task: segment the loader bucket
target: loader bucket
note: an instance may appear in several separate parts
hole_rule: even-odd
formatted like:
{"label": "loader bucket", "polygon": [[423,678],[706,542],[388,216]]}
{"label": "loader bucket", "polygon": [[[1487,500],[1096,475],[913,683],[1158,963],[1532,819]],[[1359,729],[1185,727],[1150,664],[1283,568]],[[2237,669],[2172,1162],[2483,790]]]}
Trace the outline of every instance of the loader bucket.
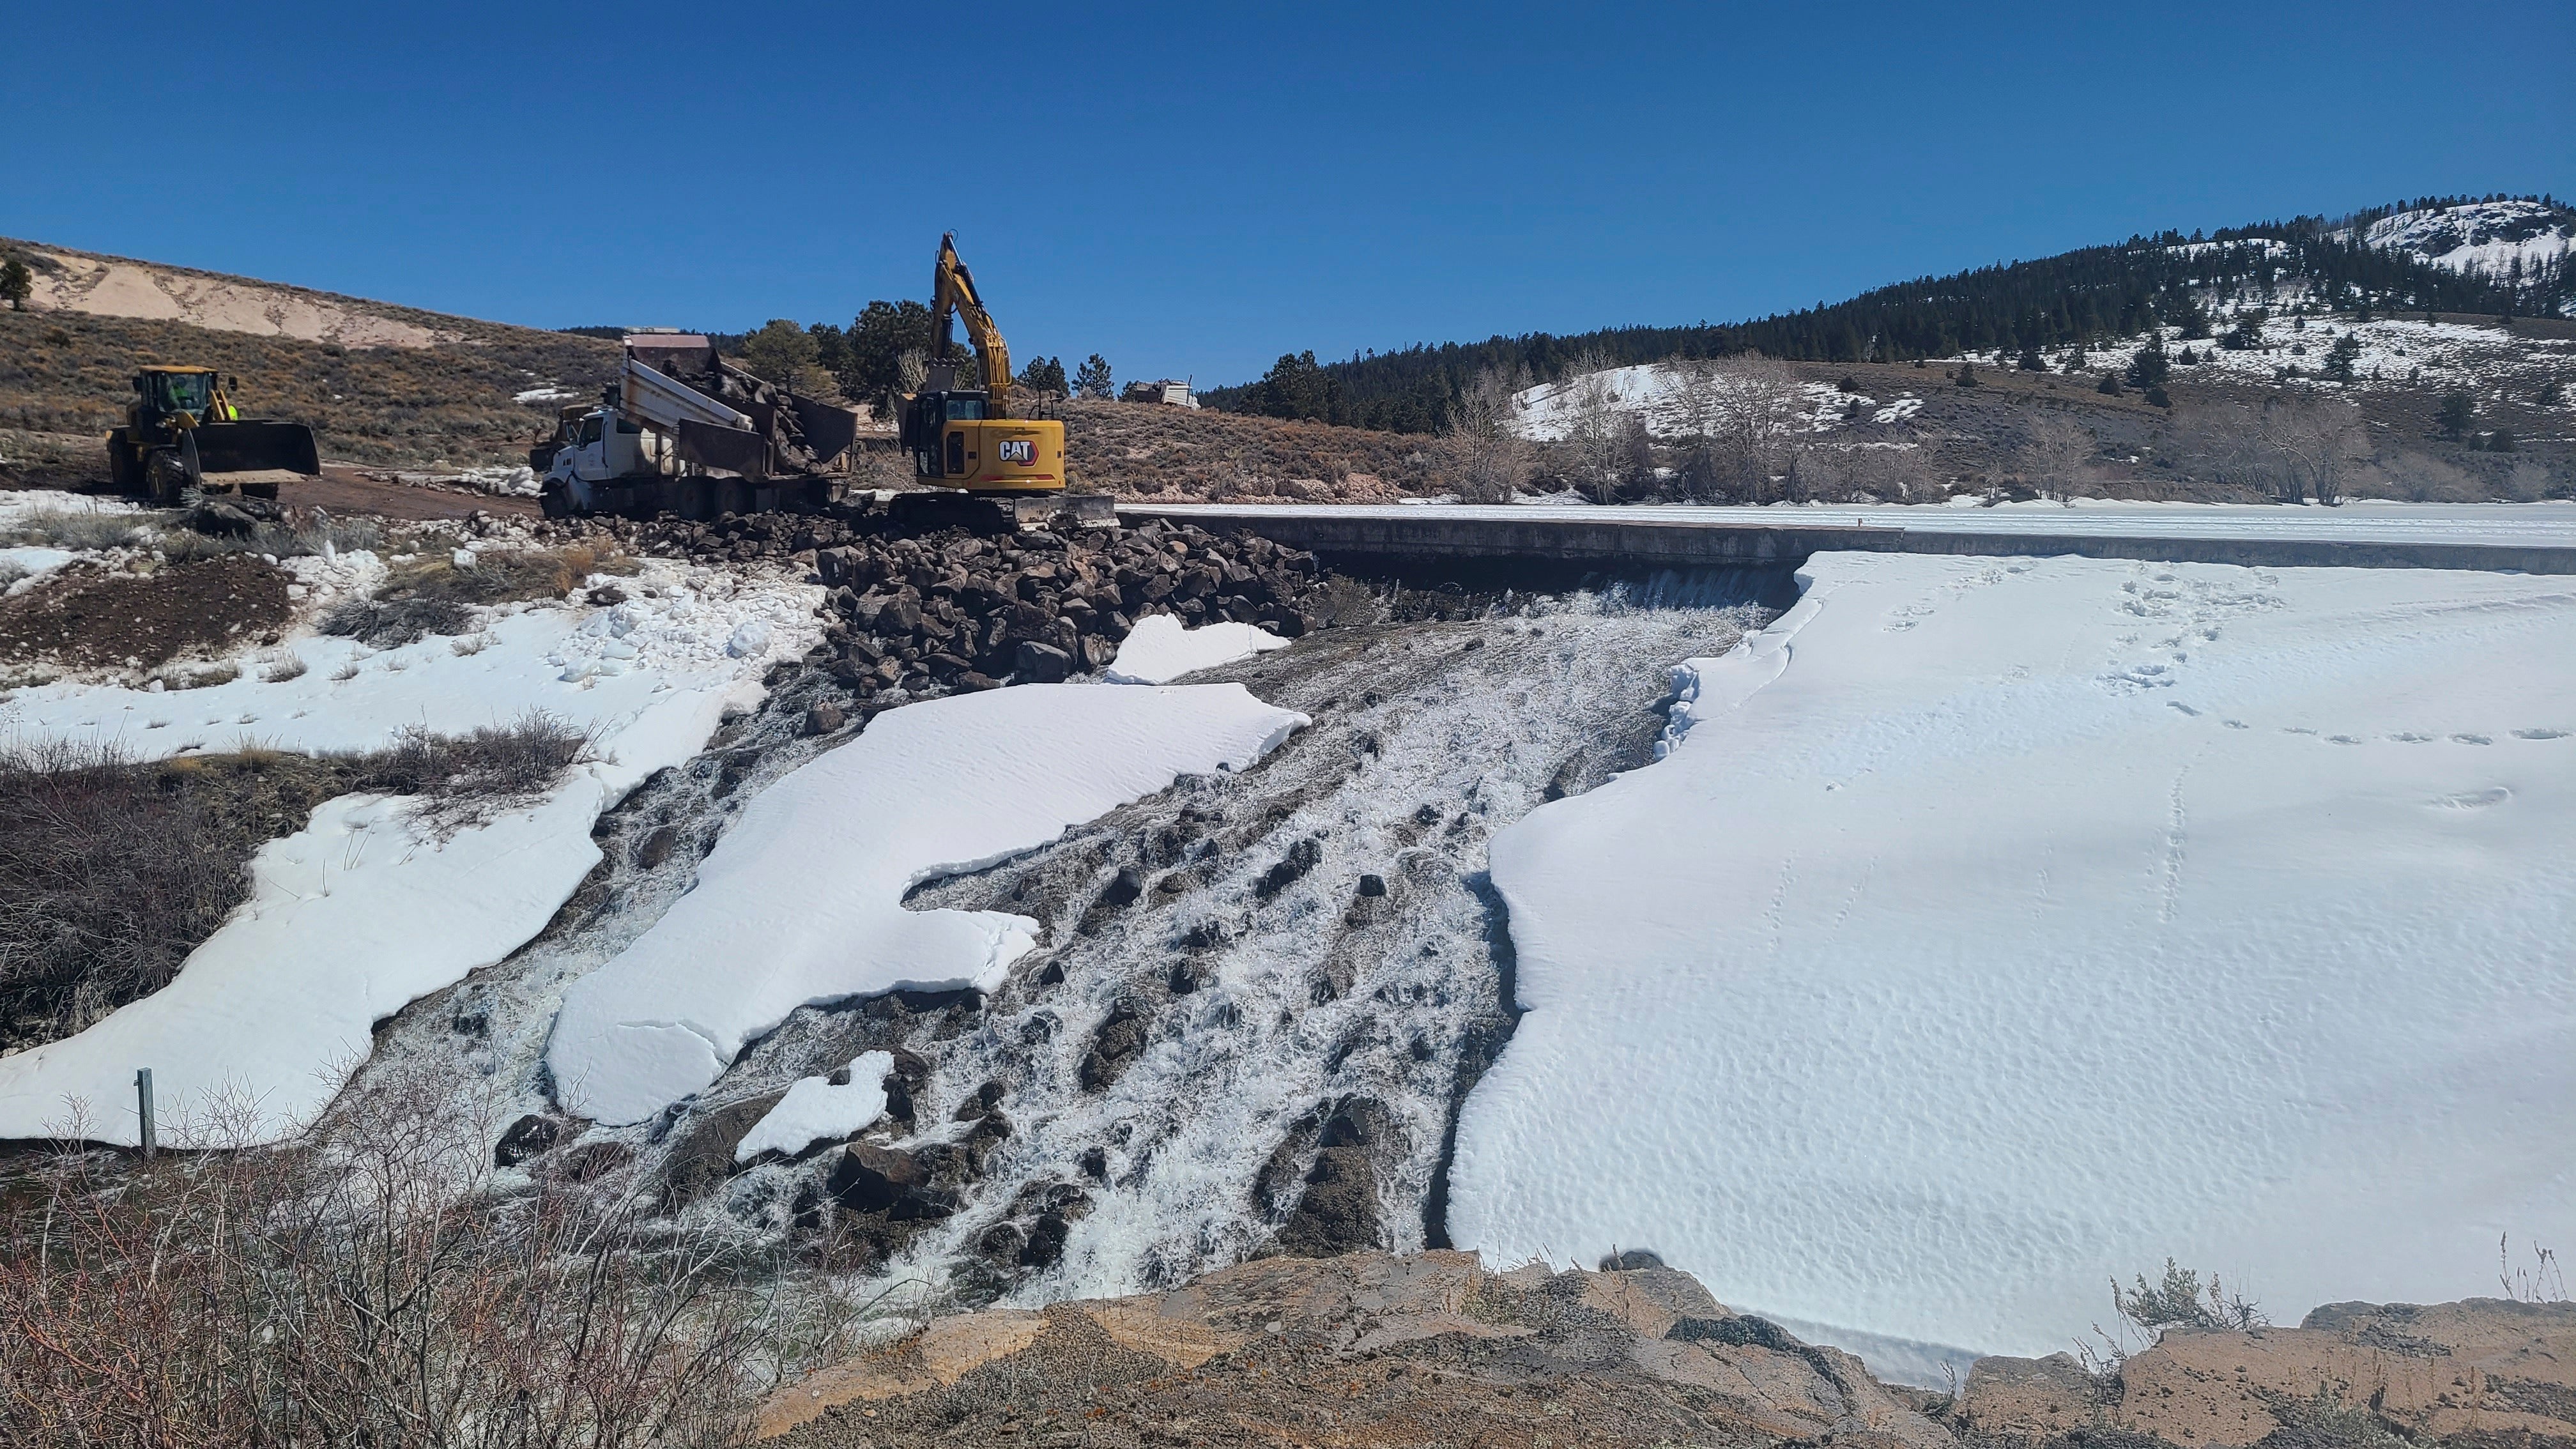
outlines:
{"label": "loader bucket", "polygon": [[222,486],[219,475],[282,472],[310,477],[320,474],[317,446],[310,426],[285,421],[237,421],[199,424],[193,431],[199,469],[211,485]]}

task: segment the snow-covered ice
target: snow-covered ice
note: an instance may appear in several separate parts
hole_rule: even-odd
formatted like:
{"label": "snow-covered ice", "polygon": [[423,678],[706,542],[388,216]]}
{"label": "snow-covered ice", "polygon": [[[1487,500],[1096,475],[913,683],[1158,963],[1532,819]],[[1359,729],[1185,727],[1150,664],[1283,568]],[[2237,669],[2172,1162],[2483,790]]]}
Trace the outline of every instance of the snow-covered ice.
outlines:
{"label": "snow-covered ice", "polygon": [[769,1151],[794,1156],[817,1142],[848,1140],[883,1116],[888,1102],[883,1080],[894,1067],[891,1053],[870,1050],[847,1064],[847,1081],[836,1086],[825,1076],[804,1077],[791,1085],[783,1097],[737,1144],[733,1158],[738,1163],[747,1163]]}
{"label": "snow-covered ice", "polygon": [[1543,807],[1494,842],[1527,1016],[1464,1110],[1453,1182],[1452,1236],[1502,1261],[1652,1247],[1726,1300],[1920,1374],[1937,1346],[2038,1355],[2065,1348],[2106,1316],[2103,1281],[2179,1262],[2224,1273],[2290,1321],[2324,1300],[2441,1301],[2491,1289],[2499,1234],[2552,1245],[2576,1239],[2576,736],[2576,584],[2514,575],[1826,554],[1809,563],[1803,602],[1756,642],[1687,669],[1669,757],[1588,794]]}
{"label": "snow-covered ice", "polygon": [[1173,615],[1151,615],[1138,621],[1103,674],[1108,681],[1133,684],[1163,684],[1191,673],[1232,663],[1261,652],[1287,647],[1289,641],[1251,624],[1224,621],[1188,629]]}
{"label": "snow-covered ice", "polygon": [[[2450,504],[2361,500],[2330,507],[2078,499],[2070,506],[2050,501],[1982,507],[1972,499],[1955,500],[1950,507],[1877,504],[1715,505],[1669,504],[1600,506],[1561,502],[1501,505],[1434,505],[1453,516],[1523,523],[1557,516],[1572,521],[1673,522],[1762,527],[1861,527],[1907,531],[2116,536],[2181,539],[2281,539],[2386,543],[2437,543],[2576,548],[2576,503]],[[1420,520],[1420,511],[1385,505],[1294,505],[1155,505],[1154,513],[1192,521],[1204,518],[1316,517]]]}
{"label": "snow-covered ice", "polygon": [[1143,688],[1075,684],[1024,686],[933,700],[879,714],[858,738],[787,775],[756,797],[701,865],[697,886],[627,950],[568,990],[547,1054],[565,1105],[605,1123],[633,1123],[715,1081],[745,1043],[772,1029],[795,1007],[902,989],[994,988],[1011,962],[1033,945],[1037,922],[1001,912],[907,911],[901,898],[917,882],[987,866],[1052,840],[1067,827],[1168,786],[1177,775],[1246,767],[1308,721],[1264,704],[1237,685]]}

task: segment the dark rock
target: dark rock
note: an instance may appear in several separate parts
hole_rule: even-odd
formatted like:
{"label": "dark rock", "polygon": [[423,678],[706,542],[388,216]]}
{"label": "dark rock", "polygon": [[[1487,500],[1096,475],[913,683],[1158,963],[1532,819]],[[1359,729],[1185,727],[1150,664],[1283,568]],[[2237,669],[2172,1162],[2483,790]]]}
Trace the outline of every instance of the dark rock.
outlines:
{"label": "dark rock", "polygon": [[835,733],[846,724],[846,716],[838,706],[827,701],[814,704],[807,710],[802,732],[809,736]]}
{"label": "dark rock", "polygon": [[551,1149],[561,1135],[562,1124],[555,1119],[530,1113],[518,1119],[501,1137],[494,1150],[495,1167],[514,1167]]}
{"label": "dark rock", "polygon": [[1311,871],[1320,861],[1320,841],[1310,837],[1294,844],[1281,861],[1273,865],[1255,885],[1255,895],[1263,900],[1273,896]]}
{"label": "dark rock", "polygon": [[637,1154],[632,1145],[619,1141],[579,1142],[566,1147],[548,1159],[549,1175],[564,1181],[579,1183],[594,1181],[631,1164]]}
{"label": "dark rock", "polygon": [[1107,1177],[1107,1166],[1105,1149],[1095,1146],[1085,1150],[1078,1159],[1078,1167],[1086,1175],[1097,1181],[1105,1181]]}
{"label": "dark rock", "polygon": [[992,1112],[1003,1099],[1004,1089],[1000,1081],[988,1081],[963,1100],[951,1119],[962,1122],[975,1120]]}
{"label": "dark rock", "polygon": [[1063,649],[1047,644],[1030,641],[1018,644],[1012,674],[1017,683],[1059,683],[1070,676],[1074,666],[1072,657]]}
{"label": "dark rock", "polygon": [[1148,1035],[1148,1024],[1131,1004],[1121,1002],[1112,1008],[1095,1037],[1093,1045],[1080,1064],[1079,1075],[1083,1088],[1090,1092],[1106,1091],[1144,1049]]}
{"label": "dark rock", "polygon": [[1364,874],[1359,878],[1357,893],[1360,897],[1382,897],[1387,893],[1383,878],[1374,874]]}
{"label": "dark rock", "polygon": [[1135,902],[1143,894],[1144,882],[1141,873],[1133,867],[1122,867],[1098,898],[1100,904],[1112,907],[1124,907]]}
{"label": "dark rock", "polygon": [[1040,1216],[1029,1230],[1025,1243],[1018,1251],[1017,1260],[1021,1266],[1041,1269],[1052,1266],[1060,1260],[1069,1234],[1069,1224],[1066,1218],[1056,1213],[1047,1213]]}
{"label": "dark rock", "polygon": [[916,1155],[861,1140],[845,1145],[829,1176],[827,1189],[844,1206],[856,1212],[881,1214],[896,1222],[948,1217],[958,1209],[957,1195],[934,1184],[932,1170]]}
{"label": "dark rock", "polygon": [[1630,1249],[1602,1257],[1599,1264],[1599,1272],[1630,1272],[1665,1268],[1666,1264],[1656,1252],[1640,1249]]}
{"label": "dark rock", "polygon": [[692,1110],[673,1132],[662,1166],[666,1200],[674,1206],[685,1204],[729,1178],[737,1169],[733,1151],[752,1127],[778,1103],[784,1092],[772,1092],[715,1107]]}

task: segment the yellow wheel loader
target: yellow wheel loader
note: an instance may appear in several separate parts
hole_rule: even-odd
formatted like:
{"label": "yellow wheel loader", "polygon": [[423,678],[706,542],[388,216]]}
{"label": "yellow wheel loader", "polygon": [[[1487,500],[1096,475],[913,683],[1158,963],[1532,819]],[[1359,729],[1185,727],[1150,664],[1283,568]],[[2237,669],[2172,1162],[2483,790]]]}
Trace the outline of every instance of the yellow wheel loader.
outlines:
{"label": "yellow wheel loader", "polygon": [[161,506],[176,506],[189,490],[274,499],[282,482],[319,475],[318,451],[311,428],[300,423],[243,419],[228,395],[227,381],[210,368],[188,366],[146,366],[131,378],[135,399],[127,408],[127,423],[106,436],[111,479],[122,492],[147,492]]}
{"label": "yellow wheel loader", "polygon": [[[1066,496],[1065,433],[1061,420],[1010,416],[1010,353],[948,233],[943,236],[935,262],[932,305],[934,346],[924,390],[904,397],[899,440],[913,460],[915,481],[936,492],[897,496],[898,513],[920,523],[971,521],[964,515],[978,511],[1017,523],[1071,510],[1087,522],[1111,522],[1111,499],[1106,495]],[[978,387],[956,387],[958,368],[951,320],[962,321],[974,349]]]}

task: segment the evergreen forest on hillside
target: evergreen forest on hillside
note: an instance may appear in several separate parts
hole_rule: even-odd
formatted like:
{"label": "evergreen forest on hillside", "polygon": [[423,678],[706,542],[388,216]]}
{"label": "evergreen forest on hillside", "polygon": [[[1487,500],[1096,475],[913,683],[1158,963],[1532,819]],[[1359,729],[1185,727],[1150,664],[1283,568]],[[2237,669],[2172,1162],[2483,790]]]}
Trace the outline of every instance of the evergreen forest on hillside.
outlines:
{"label": "evergreen forest on hillside", "polygon": [[1319,363],[1312,351],[1282,356],[1263,379],[1201,392],[1202,403],[1225,410],[1405,432],[1436,432],[1447,422],[1452,405],[1487,368],[1544,382],[1564,377],[1578,363],[1615,366],[1756,352],[1778,359],[1823,362],[1900,361],[1978,351],[2056,347],[2136,334],[2151,324],[2181,325],[2185,337],[2210,335],[2201,295],[2262,300],[2287,283],[2356,313],[2411,311],[2555,316],[2576,296],[2576,282],[2557,266],[2499,276],[2452,271],[2404,253],[2363,246],[2359,239],[2369,224],[2398,213],[2505,200],[2540,201],[2560,223],[2576,215],[2552,197],[2428,198],[2337,218],[2305,217],[2187,235],[2177,232],[1877,288],[1845,301],[1733,324],[1614,327],[1565,337],[1542,333],[1431,345]]}

